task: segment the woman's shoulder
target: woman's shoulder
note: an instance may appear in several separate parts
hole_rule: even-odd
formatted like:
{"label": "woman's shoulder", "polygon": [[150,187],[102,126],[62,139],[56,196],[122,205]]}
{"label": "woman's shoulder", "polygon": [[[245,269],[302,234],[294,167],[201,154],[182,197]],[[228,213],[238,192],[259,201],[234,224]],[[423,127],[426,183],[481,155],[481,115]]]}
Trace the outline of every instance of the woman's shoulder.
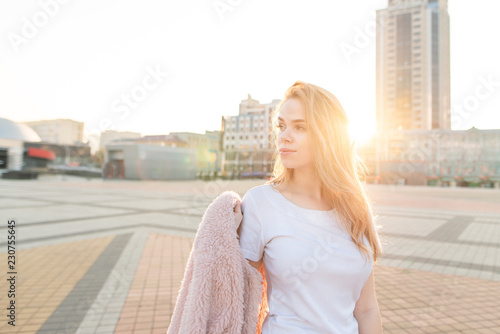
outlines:
{"label": "woman's shoulder", "polygon": [[261,217],[266,216],[276,210],[275,205],[275,194],[273,194],[274,189],[271,184],[262,184],[249,189],[246,192],[242,199],[241,206],[243,214],[245,217],[245,212],[250,211],[252,216],[253,215]]}
{"label": "woman's shoulder", "polygon": [[274,191],[273,186],[270,184],[263,184],[254,187],[246,191],[244,198],[248,195],[254,199],[262,199],[266,197],[270,192]]}
{"label": "woman's shoulder", "polygon": [[242,199],[242,204],[246,206],[246,202],[251,202],[250,206],[251,205],[257,206],[262,209],[266,208],[270,208],[272,204],[276,201],[276,195],[275,190],[271,184],[266,184],[256,186],[248,190],[245,194]]}

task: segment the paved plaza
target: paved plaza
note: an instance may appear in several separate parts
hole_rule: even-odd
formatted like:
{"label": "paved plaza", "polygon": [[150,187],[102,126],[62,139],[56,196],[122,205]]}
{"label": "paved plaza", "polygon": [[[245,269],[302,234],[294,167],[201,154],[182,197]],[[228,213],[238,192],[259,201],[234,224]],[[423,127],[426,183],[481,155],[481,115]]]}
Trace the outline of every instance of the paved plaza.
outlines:
{"label": "paved plaza", "polygon": [[[234,190],[242,196],[249,188],[262,184],[264,180],[212,181],[139,181],[87,179],[60,175],[42,177],[38,180],[0,180],[0,247],[2,266],[0,285],[1,333],[166,333],[197,227],[207,206],[224,190]],[[375,266],[375,282],[385,333],[500,333],[500,190],[369,185],[368,192],[373,201],[385,253]],[[9,288],[7,260],[8,219],[16,219],[16,327],[8,325]]]}

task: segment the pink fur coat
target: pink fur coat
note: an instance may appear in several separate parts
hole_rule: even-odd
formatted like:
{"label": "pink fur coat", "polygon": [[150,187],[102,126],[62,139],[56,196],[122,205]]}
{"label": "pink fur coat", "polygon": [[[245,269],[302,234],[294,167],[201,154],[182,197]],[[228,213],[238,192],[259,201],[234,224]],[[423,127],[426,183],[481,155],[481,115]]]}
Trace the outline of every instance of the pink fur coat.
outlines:
{"label": "pink fur coat", "polygon": [[252,267],[243,256],[239,244],[233,209],[237,200],[241,200],[240,196],[234,191],[225,191],[216,198],[207,208],[197,231],[185,271],[167,334],[206,334],[210,333],[245,334],[260,333],[262,324],[266,314],[267,303],[266,292],[266,284],[263,265],[259,271]]}

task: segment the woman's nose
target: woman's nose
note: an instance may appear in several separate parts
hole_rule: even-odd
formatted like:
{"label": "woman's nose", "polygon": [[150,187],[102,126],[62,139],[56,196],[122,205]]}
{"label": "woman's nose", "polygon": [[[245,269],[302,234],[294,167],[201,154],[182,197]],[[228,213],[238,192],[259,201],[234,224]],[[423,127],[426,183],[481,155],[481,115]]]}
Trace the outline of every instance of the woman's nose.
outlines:
{"label": "woman's nose", "polygon": [[286,142],[292,142],[293,140],[292,136],[289,133],[287,128],[283,133],[282,131],[281,138],[280,136],[281,141]]}

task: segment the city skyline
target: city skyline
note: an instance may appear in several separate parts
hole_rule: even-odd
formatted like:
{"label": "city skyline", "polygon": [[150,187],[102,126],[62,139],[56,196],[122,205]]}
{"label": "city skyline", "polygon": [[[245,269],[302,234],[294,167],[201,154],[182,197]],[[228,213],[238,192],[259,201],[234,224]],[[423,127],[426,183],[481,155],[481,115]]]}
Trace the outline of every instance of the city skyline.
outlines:
{"label": "city skyline", "polygon": [[[206,130],[220,130],[221,116],[238,115],[238,104],[249,94],[263,104],[282,97],[284,91],[296,80],[303,80],[325,87],[337,96],[349,115],[355,135],[366,134],[375,131],[375,36],[371,29],[376,25],[375,10],[386,8],[388,1],[366,1],[337,5],[325,2],[310,3],[306,8],[317,13],[310,18],[303,16],[304,7],[297,2],[275,3],[254,2],[216,8],[216,2],[205,2],[196,8],[180,3],[158,3],[112,2],[105,4],[94,2],[62,4],[54,0],[40,3],[58,3],[43,9],[40,4],[9,3],[0,5],[0,32],[4,38],[0,46],[0,60],[9,66],[0,67],[0,86],[3,96],[0,100],[0,116],[21,122],[45,119],[67,118],[85,122],[85,134],[111,126],[120,131],[134,131],[147,135],[184,131],[202,133]],[[463,2],[449,0],[451,50],[451,109],[460,122],[451,123],[454,130],[467,129],[473,126],[481,129],[500,128],[500,73],[498,69],[499,47],[493,45],[497,23],[493,20],[496,6],[486,1],[477,1],[474,12]],[[30,38],[24,36],[30,23],[35,27]]]}

